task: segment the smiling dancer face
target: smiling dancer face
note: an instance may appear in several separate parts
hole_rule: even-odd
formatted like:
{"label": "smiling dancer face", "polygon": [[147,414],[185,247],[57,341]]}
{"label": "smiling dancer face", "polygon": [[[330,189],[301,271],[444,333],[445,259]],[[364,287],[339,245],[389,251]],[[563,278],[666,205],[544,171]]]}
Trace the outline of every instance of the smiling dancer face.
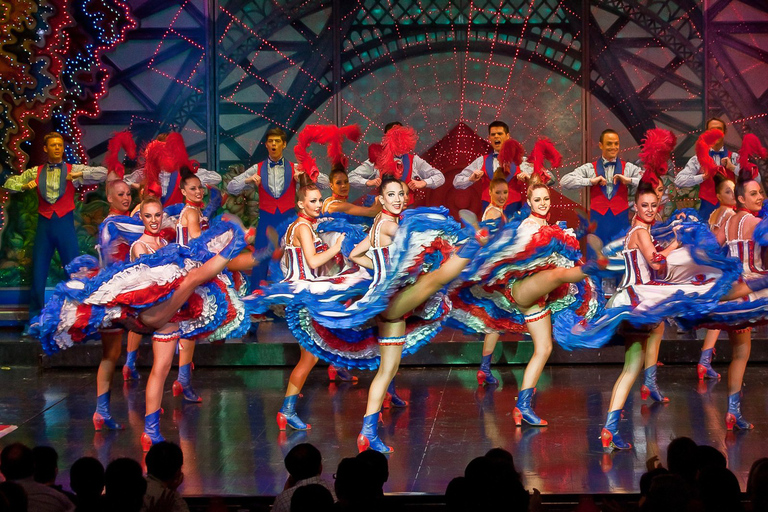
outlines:
{"label": "smiling dancer face", "polygon": [[537,184],[530,187],[528,193],[528,204],[531,208],[531,212],[536,214],[538,216],[546,217],[550,210],[551,202],[549,189],[544,184]]}
{"label": "smiling dancer face", "polygon": [[205,188],[197,176],[191,175],[191,176],[184,178],[181,185],[181,191],[187,202],[194,203],[201,203],[205,194]]}
{"label": "smiling dancer face", "polygon": [[393,180],[383,184],[379,197],[379,200],[385,210],[394,215],[399,215],[403,209],[405,202],[405,194],[401,182],[397,180]]}
{"label": "smiling dancer face", "polygon": [[107,183],[107,200],[112,210],[125,214],[129,213],[131,201],[131,191],[129,186],[123,180],[115,180]]}
{"label": "smiling dancer face", "polygon": [[655,219],[659,204],[659,199],[656,193],[648,191],[638,194],[635,201],[637,216],[638,219],[647,224],[652,223]]}
{"label": "smiling dancer face", "polygon": [[491,184],[490,189],[490,197],[493,205],[499,208],[503,208],[506,204],[508,199],[509,192],[509,188],[508,183],[504,180],[498,181],[494,180]]}
{"label": "smiling dancer face", "polygon": [[156,236],[160,233],[163,211],[162,204],[152,196],[146,199],[141,203],[140,216],[146,231]]}
{"label": "smiling dancer face", "polygon": [[318,218],[321,212],[323,200],[320,190],[314,185],[299,188],[297,205],[302,213],[311,218]]}

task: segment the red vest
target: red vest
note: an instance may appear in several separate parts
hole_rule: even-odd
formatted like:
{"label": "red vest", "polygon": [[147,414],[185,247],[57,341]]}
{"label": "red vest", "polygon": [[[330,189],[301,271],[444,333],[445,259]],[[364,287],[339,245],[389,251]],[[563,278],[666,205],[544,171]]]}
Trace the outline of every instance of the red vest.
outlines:
{"label": "red vest", "polygon": [[[719,202],[716,195],[716,190],[714,176],[706,179],[700,184],[699,189],[699,198],[703,201],[707,202],[714,205],[718,204]],[[727,151],[729,160],[731,157],[731,152]]]}
{"label": "red vest", "polygon": [[[38,203],[38,211],[40,215],[50,219],[54,213],[59,217],[62,217],[74,210],[75,204],[74,205],[75,189],[71,180],[66,179],[71,171],[71,164],[65,163],[64,170],[61,174],[60,195],[57,201],[52,204],[45,199],[44,190],[41,194],[41,172],[46,166],[42,165],[38,167],[36,182],[37,183]],[[42,187],[45,187],[45,178],[42,179]]]}
{"label": "red vest", "polygon": [[268,165],[269,159],[259,163],[259,174],[261,178],[261,182],[258,188],[259,192],[259,209],[270,214],[275,214],[276,212],[285,213],[294,209],[296,200],[296,183],[294,179],[294,164],[285,160],[284,188],[280,196],[276,197],[272,196],[268,186]]}
{"label": "red vest", "polygon": [[[521,202],[525,191],[525,184],[516,179],[519,170],[513,162],[510,168],[510,172],[505,178],[509,186],[509,191],[507,204]],[[481,186],[483,190],[481,200],[491,204],[489,187],[495,171],[493,167],[494,153],[486,155],[484,162],[484,174],[481,180]]]}
{"label": "red vest", "polygon": [[[619,184],[614,184],[612,197],[607,197],[604,186],[594,185],[590,187],[590,208],[601,215],[605,215],[609,209],[616,216],[629,209],[628,196],[628,187],[622,183]],[[603,170],[602,158],[593,163],[595,169],[596,175],[605,177],[605,171]],[[619,159],[617,159],[614,174],[623,174],[624,163]]]}

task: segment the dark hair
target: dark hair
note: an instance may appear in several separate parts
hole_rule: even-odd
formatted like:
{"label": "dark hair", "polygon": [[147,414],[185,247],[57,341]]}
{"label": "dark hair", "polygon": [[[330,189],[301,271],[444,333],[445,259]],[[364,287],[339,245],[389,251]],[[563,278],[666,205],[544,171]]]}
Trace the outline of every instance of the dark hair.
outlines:
{"label": "dark hair", "polygon": [[78,495],[93,496],[100,496],[104,488],[105,471],[103,466],[100,461],[92,457],[82,457],[74,462],[70,469],[70,486],[73,492]]}
{"label": "dark hair", "polygon": [[183,190],[186,185],[188,181],[194,178],[199,180],[199,178],[187,165],[182,165],[179,170],[180,181],[179,182],[179,189]]}
{"label": "dark hair", "polygon": [[689,483],[695,479],[697,470],[696,465],[697,444],[690,438],[684,436],[673,439],[668,446],[667,453],[667,466],[670,472],[681,476]]}
{"label": "dark hair", "polygon": [[746,190],[746,185],[751,182],[757,182],[757,180],[753,178],[751,173],[747,169],[742,169],[737,176],[734,193],[737,205],[742,207],[745,206],[743,202],[739,200],[739,197],[745,196]]}
{"label": "dark hair", "polygon": [[768,458],[764,457],[757,460],[753,463],[750,469],[747,482],[747,487],[746,491],[751,502],[755,512],[763,512],[768,511]]}
{"label": "dark hair", "polygon": [[643,474],[642,474],[639,482],[640,494],[642,496],[647,496],[650,490],[652,482],[654,478],[660,475],[665,475],[670,473],[666,468],[662,467],[657,467]]}
{"label": "dark hair", "polygon": [[363,470],[362,469],[363,463],[359,460],[353,457],[341,459],[338,465],[336,473],[335,486],[335,491],[339,501],[353,502],[359,502],[362,496],[362,489],[364,486]]}
{"label": "dark hair", "polygon": [[7,481],[0,483],[0,510],[12,512],[26,512],[28,509],[28,498],[25,489],[19,484],[14,482]]}
{"label": "dark hair", "polygon": [[60,133],[53,131],[46,134],[43,138],[44,146],[47,146],[49,140],[52,139],[56,138],[60,139],[64,142],[64,138]]}
{"label": "dark hair", "polygon": [[603,143],[604,139],[604,136],[608,134],[614,134],[618,136],[618,132],[613,129],[608,128],[608,129],[603,130],[600,135],[599,140],[600,143]]}
{"label": "dark hair", "polygon": [[709,124],[714,121],[721,123],[723,127],[723,131],[722,129],[724,136],[727,132],[727,125],[723,119],[716,117],[711,117],[706,121],[705,125],[705,129],[709,131]]}
{"label": "dark hair", "polygon": [[385,125],[384,132],[385,134],[394,127],[397,126],[401,126],[402,128],[403,124],[399,121],[392,121],[394,122],[390,122]]}
{"label": "dark hair", "polygon": [[723,188],[727,182],[734,182],[729,178],[725,177],[717,173],[713,178],[714,179],[715,187],[716,194],[720,194]]}
{"label": "dark hair", "polygon": [[510,130],[509,131],[509,127],[505,122],[498,120],[494,121],[488,125],[488,130],[490,135],[490,133],[492,128],[503,128],[505,134],[509,134]]}
{"label": "dark hair", "polygon": [[698,470],[700,471],[706,467],[713,466],[725,468],[727,467],[727,461],[722,452],[711,446],[707,445],[698,445],[696,451],[696,465]]}
{"label": "dark hair", "polygon": [[652,194],[657,197],[658,197],[656,193],[655,188],[650,182],[645,181],[641,181],[636,190],[635,197],[635,202],[638,202],[641,196],[647,194]]}
{"label": "dark hair", "polygon": [[183,465],[183,453],[180,447],[172,442],[164,441],[156,444],[153,444],[146,456],[146,460],[147,474],[151,475],[164,482],[171,481],[177,476]]}
{"label": "dark hair", "polygon": [[705,511],[717,512],[726,510],[732,512],[737,512],[743,510],[741,502],[741,491],[739,482],[735,475],[725,467],[710,466],[703,469],[699,475],[697,481],[700,500],[703,502]]}
{"label": "dark hair", "polygon": [[365,475],[366,493],[372,498],[383,496],[383,486],[389,479],[388,461],[385,455],[375,450],[366,450],[359,453],[356,457],[362,464],[362,468]]}
{"label": "dark hair", "polygon": [[316,476],[319,476],[322,470],[322,459],[320,451],[314,446],[308,443],[302,443],[297,445],[289,451],[284,460],[285,466],[290,475],[293,477],[294,481],[302,480]]}
{"label": "dark hair", "polygon": [[403,182],[391,174],[385,174],[381,176],[381,183],[378,189],[378,194],[381,195],[387,186],[392,183],[400,183],[402,187]]}
{"label": "dark hair", "polygon": [[330,491],[320,484],[310,484],[296,488],[291,498],[290,509],[291,512],[323,512],[332,510],[334,503],[333,497]]}
{"label": "dark hair", "polygon": [[0,453],[0,470],[7,480],[16,480],[31,477],[34,473],[34,460],[32,450],[22,443],[17,442],[8,445]]}
{"label": "dark hair", "polygon": [[348,175],[348,174],[345,168],[340,164],[335,164],[332,168],[329,174],[329,181],[332,183],[336,176],[340,174]]}
{"label": "dark hair", "polygon": [[280,137],[282,141],[287,143],[287,135],[285,131],[277,127],[275,127],[268,130],[265,135],[265,139],[267,140],[271,137]]}
{"label": "dark hair", "polygon": [[54,481],[57,475],[58,463],[58,454],[54,448],[47,446],[37,446],[32,449],[34,464],[34,481],[45,484]]}
{"label": "dark hair", "polygon": [[128,458],[119,458],[109,463],[105,471],[105,495],[109,510],[130,511],[139,511],[143,503],[143,497],[146,491],[147,483],[143,476],[141,465],[135,460]]}

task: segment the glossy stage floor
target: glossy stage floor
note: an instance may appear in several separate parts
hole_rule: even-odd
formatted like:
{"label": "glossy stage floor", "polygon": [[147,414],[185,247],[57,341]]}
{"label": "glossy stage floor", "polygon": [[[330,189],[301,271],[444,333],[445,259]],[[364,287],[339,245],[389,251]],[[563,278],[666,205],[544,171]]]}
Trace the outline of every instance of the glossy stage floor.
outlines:
{"label": "glossy stage floor", "polygon": [[[648,458],[657,455],[665,461],[668,442],[678,436],[691,436],[696,442],[714,445],[727,455],[729,466],[744,486],[751,463],[759,457],[768,456],[768,366],[753,366],[747,371],[743,413],[757,427],[751,432],[726,433],[723,420],[726,402],[726,381],[697,385],[694,366],[667,365],[659,369],[660,384],[672,401],[666,405],[643,405],[637,384],[620,427],[623,435],[636,445],[632,451],[603,455],[598,438],[613,383],[620,369],[615,364],[547,367],[538,387],[537,411],[550,422],[549,428],[515,428],[511,415],[523,367],[500,366],[495,370],[502,383],[495,389],[477,388],[474,367],[402,368],[397,380],[401,394],[411,402],[407,408],[384,411],[382,435],[396,450],[390,459],[390,478],[384,490],[391,492],[443,493],[449,480],[460,474],[471,459],[498,445],[511,451],[527,485],[552,494],[636,492]],[[310,432],[279,434],[275,421],[289,369],[249,368],[199,369],[194,374],[194,383],[205,401],[200,405],[183,405],[168,392],[163,401],[162,431],[167,438],[181,444],[185,454],[184,495],[275,495],[282,489],[286,476],[282,458],[294,444],[308,440],[322,450],[326,478],[330,478],[341,458],[354,455],[371,374],[359,372],[359,384],[329,383],[325,368],[317,368],[308,380],[298,411],[313,427]],[[126,431],[94,433],[91,421],[95,392],[94,373],[89,370],[42,370],[20,367],[4,368],[0,373],[0,423],[18,426],[0,439],[0,447],[14,441],[55,446],[60,455],[61,479],[66,486],[69,465],[81,455],[97,456],[103,463],[120,456],[142,458],[139,440],[143,425],[143,382],[124,385],[116,379],[113,394],[113,414],[127,425]]]}

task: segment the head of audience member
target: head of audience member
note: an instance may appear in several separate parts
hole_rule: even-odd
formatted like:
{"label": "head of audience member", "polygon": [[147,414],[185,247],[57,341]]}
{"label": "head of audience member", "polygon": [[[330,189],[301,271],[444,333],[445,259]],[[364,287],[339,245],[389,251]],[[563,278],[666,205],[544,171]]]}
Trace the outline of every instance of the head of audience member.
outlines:
{"label": "head of audience member", "polygon": [[684,479],[680,475],[668,473],[655,476],[651,481],[650,486],[645,500],[640,510],[643,512],[676,512],[685,511],[689,505],[691,498],[690,493]]}
{"label": "head of audience member", "polygon": [[296,205],[300,214],[302,214],[312,219],[318,218],[321,214],[323,201],[322,194],[316,184],[304,173],[299,176],[299,187],[296,196]]}
{"label": "head of audience member", "polygon": [[111,180],[106,183],[106,198],[111,210],[116,213],[127,215],[130,209],[131,199],[131,191],[130,186],[120,179],[114,179],[116,180]]}
{"label": "head of audience member", "polygon": [[26,492],[22,486],[14,482],[7,481],[0,483],[0,511],[15,512],[28,512],[28,498]]}
{"label": "head of audience member", "polygon": [[698,477],[698,496],[704,507],[704,512],[720,512],[724,511],[737,512],[744,510],[741,503],[741,489],[737,478],[731,471],[724,467],[710,466],[703,469]]}
{"label": "head of audience member", "polygon": [[750,171],[742,170],[738,176],[734,191],[736,198],[736,206],[740,208],[744,208],[753,212],[758,212],[761,210],[764,198],[764,192],[761,183],[752,177]]}
{"label": "head of audience member", "polygon": [[148,232],[155,236],[158,236],[161,230],[163,214],[163,207],[161,202],[157,197],[149,196],[140,203],[140,218],[144,226],[146,232]]}
{"label": "head of audience member", "polygon": [[719,202],[722,206],[735,207],[736,205],[735,190],[735,183],[731,180],[720,175],[715,175],[714,178],[716,195]]}
{"label": "head of audience member", "polygon": [[507,204],[509,193],[509,184],[506,179],[504,173],[498,170],[494,174],[493,178],[490,182],[489,187],[489,193],[492,204],[498,208],[502,208]]}
{"label": "head of audience member", "polygon": [[340,461],[335,476],[334,489],[338,501],[342,506],[353,507],[363,503],[364,494],[363,490],[365,485],[363,462],[353,457],[345,458]]}
{"label": "head of audience member", "polygon": [[312,484],[298,487],[291,496],[290,512],[328,512],[333,509],[334,501],[331,492],[323,486],[318,484]]}
{"label": "head of audience member", "polygon": [[510,138],[510,132],[507,124],[498,120],[496,120],[488,125],[489,135],[489,140],[494,152],[499,153],[504,142]]}
{"label": "head of audience member", "polygon": [[187,166],[182,166],[179,171],[180,180],[179,187],[187,203],[198,204],[202,203],[206,190],[198,176]]}
{"label": "head of audience member", "polygon": [[34,472],[34,457],[31,449],[25,445],[17,442],[6,446],[0,453],[0,471],[6,479],[11,481],[25,479],[33,476]]}
{"label": "head of audience member", "polygon": [[104,487],[105,470],[100,461],[92,457],[82,457],[74,462],[70,469],[70,486],[72,490],[76,495],[80,503],[86,502],[91,503],[98,499],[102,494]]}
{"label": "head of audience member", "polygon": [[379,498],[383,496],[383,486],[388,480],[389,474],[388,465],[388,461],[385,455],[379,452],[372,450],[366,450],[355,456],[362,464],[362,468],[365,474],[366,490],[366,495],[371,499]]}
{"label": "head of audience member", "polygon": [[724,136],[717,140],[711,147],[716,150],[720,150],[724,144],[724,137],[727,132],[727,127],[725,122],[721,119],[716,117],[712,117],[707,121],[706,126],[706,130],[716,129],[721,131]]}
{"label": "head of audience member", "polygon": [[285,131],[279,128],[275,127],[270,129],[266,132],[266,139],[265,144],[268,151],[269,158],[273,161],[277,161],[282,159],[284,151],[287,145],[287,135]]}
{"label": "head of audience member", "polygon": [[34,480],[39,483],[47,485],[54,485],[58,474],[58,454],[54,448],[47,446],[37,446],[32,449],[34,464]]}
{"label": "head of audience member", "polygon": [[445,491],[446,507],[448,512],[463,512],[471,506],[470,499],[470,491],[466,477],[462,476],[454,478],[450,481]]}
{"label": "head of audience member", "polygon": [[480,508],[513,510],[527,511],[530,496],[523,486],[518,473],[514,468],[514,464],[510,464],[509,457],[494,450],[490,457],[486,456],[478,457],[472,460],[465,469],[465,476],[467,487],[470,493],[469,502],[478,504]]}
{"label": "head of audience member", "polygon": [[295,484],[300,481],[315,477],[319,477],[322,473],[323,468],[322,463],[322,457],[320,452],[316,447],[309,443],[302,443],[295,446],[289,451],[284,460],[285,466],[290,476],[291,481]]}
{"label": "head of audience member", "polygon": [[390,174],[384,174],[381,179],[381,184],[379,188],[379,201],[382,205],[382,208],[393,215],[399,215],[406,205],[404,189],[402,182]]}
{"label": "head of audience member", "polygon": [[660,201],[656,192],[652,184],[648,182],[641,182],[637,189],[635,196],[635,200],[636,218],[644,223],[649,224],[654,223],[659,206]]}
{"label": "head of audience member", "polygon": [[58,163],[62,162],[64,153],[65,145],[63,136],[57,132],[50,132],[44,136],[43,140],[44,142],[44,151],[48,158],[49,163]]}
{"label": "head of audience member", "polygon": [[656,468],[645,473],[641,476],[639,484],[640,492],[640,496],[639,505],[642,507],[648,497],[653,479],[660,475],[665,475],[670,473],[666,468],[662,467],[656,467]]}
{"label": "head of audience member", "polygon": [[110,462],[105,471],[105,498],[108,509],[118,512],[139,512],[143,505],[143,498],[146,491],[147,483],[143,476],[141,465],[137,461],[127,458],[119,458]]}
{"label": "head of audience member", "polygon": [[385,125],[384,131],[385,135],[389,131],[396,126],[402,127],[403,126],[402,122],[398,121],[394,121],[390,122]]}
{"label": "head of audience member", "polygon": [[614,129],[605,129],[601,134],[599,140],[599,146],[603,158],[608,161],[613,161],[617,158],[620,148],[619,135]]}
{"label": "head of audience member", "polygon": [[700,472],[705,468],[712,466],[714,467],[727,468],[727,461],[722,452],[711,446],[705,445],[698,445],[696,449],[696,463],[697,471]]}
{"label": "head of audience member", "polygon": [[667,467],[669,472],[680,476],[689,484],[695,480],[697,472],[697,445],[691,438],[685,437],[679,437],[671,441],[667,449]]}
{"label": "head of audience member", "polygon": [[551,200],[549,188],[543,183],[538,182],[528,186],[527,199],[527,203],[531,210],[532,214],[538,217],[546,218],[551,208]]}
{"label": "head of audience member", "polygon": [[183,453],[181,449],[177,444],[168,441],[164,441],[156,444],[153,444],[146,456],[147,475],[152,476],[163,482],[169,488],[175,490],[180,486],[184,479],[184,475],[182,471],[183,461]]}
{"label": "head of audience member", "polygon": [[768,456],[755,461],[751,466],[747,482],[747,487],[746,492],[750,501],[753,512],[768,512]]}
{"label": "head of audience member", "polygon": [[343,166],[334,166],[329,174],[330,187],[335,198],[337,198],[346,200],[349,194],[350,186],[348,175]]}

